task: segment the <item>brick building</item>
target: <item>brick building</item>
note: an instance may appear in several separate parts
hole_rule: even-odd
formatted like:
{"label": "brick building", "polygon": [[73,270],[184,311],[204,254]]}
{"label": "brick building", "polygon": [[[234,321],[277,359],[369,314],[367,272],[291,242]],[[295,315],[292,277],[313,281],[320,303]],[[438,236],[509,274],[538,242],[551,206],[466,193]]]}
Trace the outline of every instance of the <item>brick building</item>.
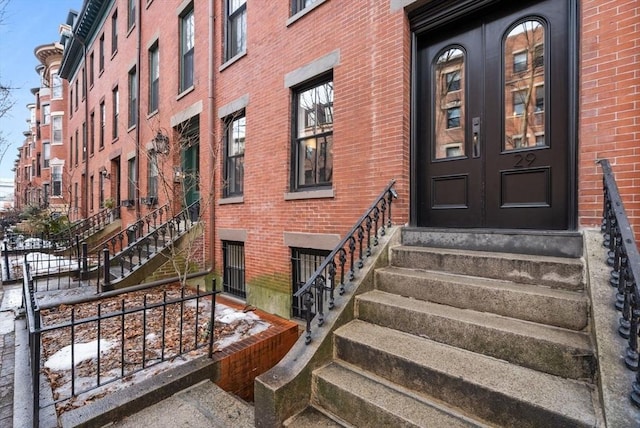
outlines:
{"label": "brick building", "polygon": [[393,220],[415,226],[572,230],[599,224],[602,208],[601,174],[596,159],[611,159],[633,224],[640,222],[638,187],[639,88],[639,5],[634,1],[554,0],[513,2],[493,0],[398,0],[368,1],[306,0],[259,2],[251,0],[86,0],[75,22],[69,22],[73,35],[63,35],[64,53],[59,72],[64,79],[64,124],[61,180],[76,219],[90,216],[110,197],[122,206],[123,226],[163,203],[171,203],[174,210],[200,199],[200,217],[206,226],[202,252],[208,268],[221,278],[226,292],[285,318],[296,315],[298,304],[291,295],[393,177],[400,199]]}
{"label": "brick building", "polygon": [[66,99],[65,95],[66,83],[58,74],[64,47],[57,43],[37,46],[33,52],[40,62],[36,69],[40,77],[40,87],[31,89],[36,101],[27,105],[29,111],[28,128],[24,133],[25,140],[19,150],[19,154],[15,164],[15,194],[16,208],[21,209],[28,205],[42,206],[57,211],[64,211],[67,203],[62,191],[60,177],[61,166],[64,162],[63,137],[65,121]]}

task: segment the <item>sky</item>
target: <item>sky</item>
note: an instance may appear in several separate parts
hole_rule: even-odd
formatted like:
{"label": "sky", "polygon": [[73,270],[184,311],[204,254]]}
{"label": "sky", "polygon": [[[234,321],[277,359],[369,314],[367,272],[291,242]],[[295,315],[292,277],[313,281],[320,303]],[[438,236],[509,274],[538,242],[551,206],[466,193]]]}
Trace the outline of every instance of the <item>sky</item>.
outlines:
{"label": "sky", "polygon": [[59,25],[65,22],[70,8],[80,12],[84,0],[8,0],[3,21],[0,25],[0,83],[15,88],[12,93],[15,104],[11,111],[0,120],[0,133],[9,141],[10,146],[0,164],[0,177],[13,179],[14,175],[11,170],[17,155],[17,149],[24,140],[23,132],[27,130],[27,121],[29,114],[26,105],[36,100],[30,90],[39,86],[39,78],[34,68],[40,63],[34,55],[34,49],[38,46],[60,41],[58,30]]}

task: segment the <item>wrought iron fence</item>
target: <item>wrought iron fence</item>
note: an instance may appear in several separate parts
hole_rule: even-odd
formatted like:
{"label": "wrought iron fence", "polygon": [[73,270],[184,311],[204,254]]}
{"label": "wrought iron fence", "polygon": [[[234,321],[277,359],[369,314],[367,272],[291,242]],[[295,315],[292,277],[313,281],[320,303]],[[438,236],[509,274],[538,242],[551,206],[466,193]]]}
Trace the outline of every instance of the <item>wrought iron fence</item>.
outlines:
{"label": "wrought iron fence", "polygon": [[81,253],[81,243],[78,236],[73,242],[73,246],[69,244],[69,240],[65,239],[61,240],[52,240],[39,237],[30,237],[18,240],[11,246],[7,241],[2,242],[1,252],[2,280],[5,282],[21,280],[23,278],[22,263],[25,256],[35,265],[32,273],[36,276],[42,276],[50,273],[54,270],[72,270],[78,267],[78,258]]}
{"label": "wrought iron fence", "polygon": [[[33,427],[39,427],[39,410],[54,405],[62,405],[72,399],[133,375],[143,370],[191,352],[202,350],[211,358],[213,351],[216,292],[215,279],[211,291],[186,289],[182,286],[175,290],[151,291],[157,284],[141,290],[141,295],[127,301],[114,292],[111,301],[96,300],[85,302],[80,306],[63,305],[48,308],[39,306],[28,263],[24,263],[23,293],[29,337],[31,379],[33,390]],[[45,375],[62,387],[52,390],[52,400],[41,401],[40,378]],[[61,366],[57,356],[66,352],[70,355]]]}
{"label": "wrought iron fence", "polygon": [[325,307],[330,310],[335,306],[335,289],[340,296],[345,292],[347,285],[355,279],[356,272],[363,267],[365,259],[371,255],[373,248],[378,245],[380,236],[384,236],[387,228],[392,225],[392,201],[398,197],[394,188],[395,180],[392,180],[352,228],[303,285],[293,295],[294,299],[302,299],[306,323],[305,343],[310,343],[312,339],[311,324],[313,318],[317,317],[317,322],[319,327],[324,324]]}
{"label": "wrought iron fence", "polygon": [[638,339],[640,319],[640,289],[637,282],[640,277],[640,254],[616,182],[615,177],[608,160],[604,159],[599,161],[603,171],[603,186],[604,196],[603,219],[601,228],[604,239],[603,243],[607,250],[607,264],[612,267],[609,284],[617,290],[615,307],[621,314],[618,332],[628,343],[624,361],[626,366],[631,370],[636,372],[636,378],[631,387],[631,401],[640,408],[640,380]]}

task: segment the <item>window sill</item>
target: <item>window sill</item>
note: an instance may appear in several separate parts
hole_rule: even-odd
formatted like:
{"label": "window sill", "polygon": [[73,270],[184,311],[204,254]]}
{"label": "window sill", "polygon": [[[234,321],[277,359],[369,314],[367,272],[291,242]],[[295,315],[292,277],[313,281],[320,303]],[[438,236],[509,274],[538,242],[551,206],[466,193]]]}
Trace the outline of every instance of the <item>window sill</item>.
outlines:
{"label": "window sill", "polygon": [[233,57],[229,59],[223,64],[219,67],[219,71],[221,72],[235,63],[248,54],[246,48],[245,50],[237,54]]}
{"label": "window sill", "polygon": [[286,24],[287,27],[291,25],[312,11],[328,0],[320,0],[315,3],[301,10],[292,16],[287,19]]}
{"label": "window sill", "polygon": [[301,191],[285,193],[284,198],[285,201],[290,200],[315,199],[334,198],[334,188],[324,189]]}
{"label": "window sill", "polygon": [[112,139],[111,143],[114,144],[118,142],[119,138],[120,137],[116,137]]}
{"label": "window sill", "polygon": [[118,51],[118,49],[117,49],[111,53],[111,60],[113,60],[113,58],[117,55]]}
{"label": "window sill", "polygon": [[127,130],[127,134],[128,133],[132,131],[135,130],[136,126],[135,124],[131,125],[130,125]]}
{"label": "window sill", "polygon": [[243,196],[236,196],[232,197],[226,197],[222,198],[218,201],[218,205],[243,204],[241,203],[245,202],[243,200]]}
{"label": "window sill", "polygon": [[195,87],[195,85],[193,85],[183,91],[177,95],[176,100],[179,100],[188,94],[194,91]]}
{"label": "window sill", "polygon": [[156,109],[155,110],[147,114],[147,119],[153,118],[152,117],[157,115],[159,111],[160,110]]}

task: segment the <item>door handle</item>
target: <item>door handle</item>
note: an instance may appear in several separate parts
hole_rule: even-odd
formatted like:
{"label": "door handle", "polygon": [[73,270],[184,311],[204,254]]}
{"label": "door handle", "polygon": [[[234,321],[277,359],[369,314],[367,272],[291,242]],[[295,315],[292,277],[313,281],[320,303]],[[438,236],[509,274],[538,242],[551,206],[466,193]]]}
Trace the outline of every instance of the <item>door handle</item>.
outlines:
{"label": "door handle", "polygon": [[472,120],[472,158],[476,158],[480,157],[480,151],[481,129],[480,118],[475,116]]}

